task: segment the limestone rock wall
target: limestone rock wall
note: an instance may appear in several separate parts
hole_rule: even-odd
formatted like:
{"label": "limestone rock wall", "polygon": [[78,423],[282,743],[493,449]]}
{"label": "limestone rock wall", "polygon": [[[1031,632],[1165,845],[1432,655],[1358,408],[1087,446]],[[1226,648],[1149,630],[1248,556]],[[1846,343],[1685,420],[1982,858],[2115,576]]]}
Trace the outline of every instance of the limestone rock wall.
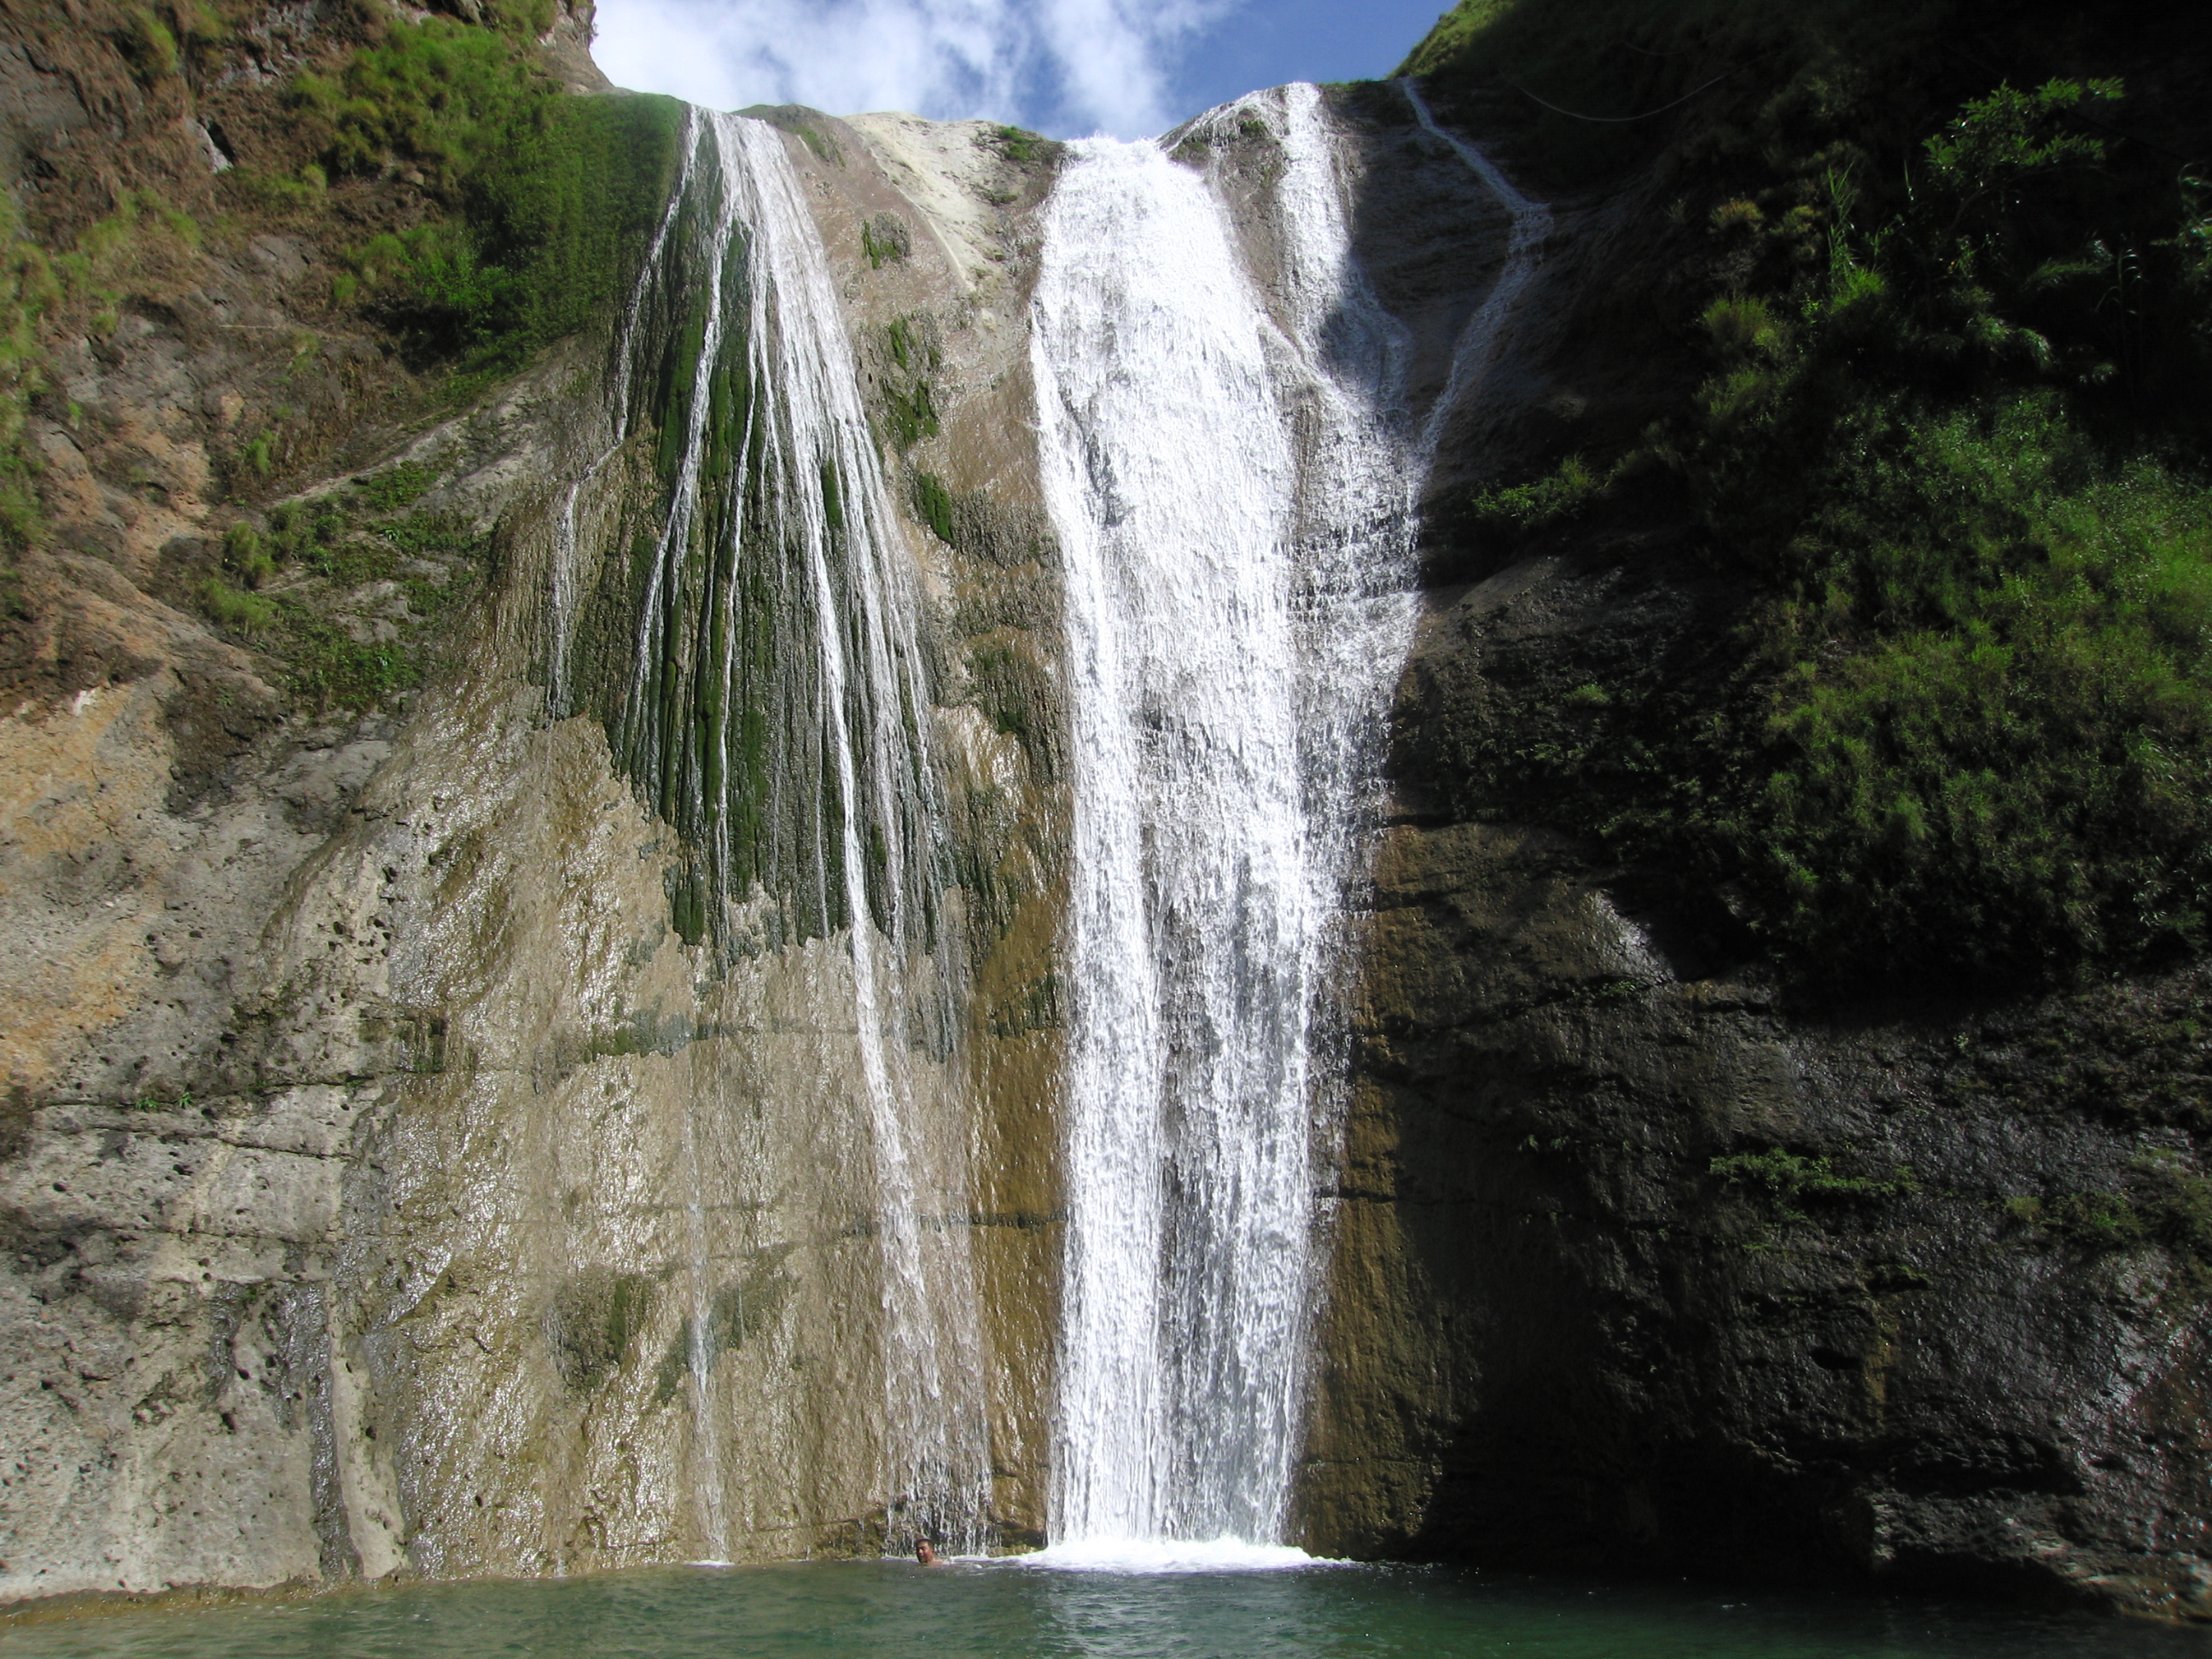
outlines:
{"label": "limestone rock wall", "polygon": [[[149,596],[109,598],[114,632],[162,630],[139,671],[23,700],[0,728],[10,1076],[0,1179],[6,1233],[0,1428],[16,1469],[0,1501],[0,1595],[273,1583],[390,1573],[533,1573],[717,1555],[742,1559],[872,1547],[901,1517],[884,1419],[883,1257],[871,1208],[874,1168],[849,1022],[849,952],[823,939],[730,969],[671,931],[665,875],[680,849],[616,771],[597,720],[548,717],[544,616],[564,484],[605,447],[605,342],[580,341],[482,407],[362,461],[408,460],[438,481],[423,502],[493,533],[497,569],[428,686],[376,716],[317,725],[289,713],[251,656]],[[892,464],[902,504],[926,468],[958,510],[935,530],[909,504],[904,535],[924,573],[959,866],[969,1027],[946,1053],[899,1055],[922,1119],[926,1224],[971,1233],[990,1318],[947,1307],[992,1394],[993,1526],[1009,1540],[1037,1535],[1057,1218],[1049,1127],[1057,890],[1048,544],[1036,536],[1024,434],[1024,226],[1049,175],[981,143],[990,130],[860,129],[777,111],[837,268],[874,397],[927,386],[935,419]],[[618,454],[579,505],[581,546],[619,559],[593,539],[641,475]],[[179,713],[198,674],[216,684],[203,702],[238,727],[200,761]],[[207,360],[154,329],[122,366]],[[94,606],[123,577],[82,572],[70,602]],[[900,193],[886,167],[935,204],[933,218]],[[927,349],[895,362],[890,325]],[[862,229],[901,251],[871,260]]]}

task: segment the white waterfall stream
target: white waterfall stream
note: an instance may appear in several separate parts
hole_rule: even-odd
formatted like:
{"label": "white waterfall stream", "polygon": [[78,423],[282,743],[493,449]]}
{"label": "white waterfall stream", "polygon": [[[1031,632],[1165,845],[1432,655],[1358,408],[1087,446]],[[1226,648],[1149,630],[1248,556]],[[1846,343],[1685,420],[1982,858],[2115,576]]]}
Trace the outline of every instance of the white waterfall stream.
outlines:
{"label": "white waterfall stream", "polygon": [[[1073,794],[1066,1255],[1051,1518],[1054,1541],[1273,1534],[1276,1516],[1200,1510],[1194,1496],[1270,1503],[1295,1399],[1296,1230],[1304,1221],[1304,1137],[1281,1133],[1306,1100],[1299,938],[1308,880],[1299,830],[1290,546],[1296,459],[1278,402],[1263,315],[1237,258],[1227,217],[1201,179],[1148,143],[1078,145],[1052,202],[1034,316],[1045,490],[1065,559]],[[1208,1407],[1236,1408],[1225,1436],[1195,1443]],[[1211,1230],[1242,1223],[1273,1231],[1271,1240],[1206,1238]],[[1170,1259],[1215,1268],[1213,1284],[1178,1282]]]}
{"label": "white waterfall stream", "polygon": [[1421,424],[1419,450],[1424,466],[1433,458],[1449,419],[1478,393],[1497,353],[1503,331],[1524,297],[1539,266],[1541,246],[1553,228],[1549,207],[1525,197],[1479,147],[1441,127],[1413,81],[1396,82],[1424,130],[1449,146],[1507,210],[1511,222],[1504,265],[1481,307],[1462,328],[1454,350],[1447,385]]}
{"label": "white waterfall stream", "polygon": [[1489,367],[1499,331],[1528,283],[1547,223],[1473,148],[1451,141],[1515,216],[1502,276],[1461,336],[1448,388],[1425,419],[1402,408],[1407,337],[1378,305],[1355,260],[1334,138],[1313,87],[1240,100],[1192,130],[1200,141],[1264,129],[1279,155],[1267,199],[1275,220],[1277,316],[1242,259],[1229,211],[1208,178],[1149,143],[1076,144],[1049,206],[1032,327],[1046,499],[1064,550],[1073,794],[1066,1182],[1069,1194],[1048,1553],[1077,1559],[1178,1553],[1233,1559],[1280,1544],[1297,1454],[1324,1216],[1317,1201],[1342,1070],[1333,972],[1377,790],[1384,715],[1409,641],[1417,495],[1448,415]]}

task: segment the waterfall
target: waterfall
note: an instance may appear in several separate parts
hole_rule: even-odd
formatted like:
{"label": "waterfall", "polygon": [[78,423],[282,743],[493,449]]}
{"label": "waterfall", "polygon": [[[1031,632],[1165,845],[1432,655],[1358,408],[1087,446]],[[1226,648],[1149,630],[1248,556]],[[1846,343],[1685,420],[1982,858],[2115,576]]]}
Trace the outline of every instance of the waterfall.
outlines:
{"label": "waterfall", "polygon": [[1550,209],[1519,192],[1503,171],[1476,146],[1442,128],[1412,79],[1395,82],[1425,131],[1447,145],[1507,210],[1511,222],[1504,265],[1481,307],[1462,328],[1455,347],[1446,386],[1421,425],[1419,447],[1423,465],[1434,457],[1449,419],[1478,392],[1496,355],[1504,329],[1534,277],[1543,244],[1553,228]]}
{"label": "waterfall", "polygon": [[[1070,805],[1064,1066],[1066,1228],[1048,1507],[1054,1553],[1280,1545],[1288,1525],[1344,1077],[1344,935],[1378,809],[1387,708],[1411,636],[1418,497],[1448,416],[1482,386],[1549,225],[1483,157],[1445,135],[1514,216],[1504,271],[1458,338],[1446,392],[1425,414],[1407,408],[1412,335],[1381,306],[1354,257],[1346,165],[1318,92],[1300,85],[1237,100],[1162,143],[1075,143],[1048,204],[1030,328],[1042,493],[1063,553]],[[957,1549],[985,1543],[990,1492],[985,1390],[958,1159],[926,1133],[915,1079],[949,1056],[958,975],[915,563],[896,527],[836,288],[781,132],[750,118],[692,112],[674,202],[656,232],[615,345],[611,441],[560,504],[553,562],[552,708],[596,713],[637,793],[676,830],[671,911],[708,981],[783,959],[835,964],[820,993],[850,1010],[833,1073],[789,1086],[854,1103],[870,1160],[855,1236],[874,1240],[880,1397],[855,1419],[879,1425],[887,1542],[928,1530]],[[710,1084],[690,1100],[680,1201],[691,1243],[681,1364],[694,1417],[699,1530],[718,1556],[750,1510],[721,1470],[743,1400],[723,1366],[732,1253],[726,1109]],[[602,507],[583,547],[586,494]]]}
{"label": "waterfall", "polygon": [[1274,202],[1285,231],[1290,315],[1279,328],[1240,259],[1230,217],[1206,178],[1148,143],[1079,144],[1051,201],[1033,325],[1047,500],[1064,549],[1073,759],[1067,1158],[1068,1221],[1052,1504],[1054,1542],[1279,1538],[1300,1427],[1305,1331],[1314,1297],[1316,1022],[1360,805],[1354,779],[1373,744],[1406,628],[1411,492],[1390,418],[1404,343],[1358,280],[1317,97],[1297,87],[1224,113],[1267,122],[1285,163]]}
{"label": "waterfall", "polygon": [[871,918],[896,945],[933,943],[944,872],[933,837],[936,788],[920,727],[927,702],[915,631],[914,577],[890,514],[830,269],[776,130],[754,119],[695,112],[675,224],[649,269],[625,372],[624,407],[655,421],[664,497],[637,601],[630,677],[614,726],[618,749],[640,786],[702,854],[685,896],[697,931],[756,928],[742,948],[778,945]]}
{"label": "waterfall", "polygon": [[[965,1228],[924,1223],[921,1194],[946,1182],[929,1168],[909,1074],[916,1052],[941,1055],[951,1029],[952,950],[939,902],[947,879],[912,559],[896,527],[831,271],[779,130],[749,118],[691,111],[674,203],[653,243],[614,353],[614,434],[653,474],[647,504],[618,524],[594,617],[628,619],[626,639],[603,623],[595,653],[568,641],[575,523],[573,491],[556,535],[552,663],[573,677],[599,663],[595,688],[553,686],[553,707],[595,706],[635,789],[683,837],[669,895],[679,932],[703,948],[708,972],[738,973],[775,953],[842,935],[853,1046],[837,1079],[791,1079],[793,1087],[856,1095],[865,1109],[873,1188],[862,1206],[880,1251],[880,1348],[886,1525],[894,1548],[925,1530],[962,1549],[979,1546],[988,1495],[981,1382]],[[702,1532],[717,1557],[729,1554],[722,1486],[716,1302],[705,1212],[716,1195],[701,1190],[702,1127],[723,1104],[709,1093],[693,1099],[684,1139],[692,1249],[689,1351]]]}
{"label": "waterfall", "polygon": [[[1280,1132],[1286,1104],[1304,1105],[1303,1043],[1280,1028],[1301,1015],[1296,933],[1305,875],[1297,834],[1288,540],[1295,460],[1273,382],[1261,311],[1237,260],[1227,218],[1200,179],[1148,143],[1076,145],[1051,204],[1033,313],[1046,499],[1063,548],[1073,754],[1066,1242],[1051,1513],[1054,1541],[1273,1533],[1273,1514],[1188,1512],[1194,1486],[1267,1504],[1288,1433],[1291,1240],[1237,1238],[1212,1253],[1220,1283],[1191,1285],[1174,1269],[1206,1265],[1191,1247],[1219,1224],[1297,1225],[1304,1147]],[[1210,1404],[1234,1406],[1238,1418],[1209,1444],[1192,1433]]]}
{"label": "waterfall", "polygon": [[1379,306],[1355,261],[1337,153],[1316,89],[1296,86],[1239,100],[1189,128],[1175,153],[1226,149],[1260,135],[1275,153],[1264,174],[1276,253],[1264,289],[1242,259],[1215,159],[1202,173],[1153,143],[1080,143],[1050,201],[1032,328],[1046,499],[1064,550],[1073,798],[1066,1181],[1069,1196],[1050,1521],[1054,1551],[1079,1559],[1180,1540],[1271,1547],[1282,1540],[1302,1427],[1304,1366],[1326,1218],[1317,1200],[1342,1085],[1340,929],[1377,799],[1387,705],[1410,639],[1417,497],[1447,416],[1486,372],[1549,227],[1470,146],[1462,151],[1515,213],[1504,274],[1460,337],[1449,388],[1424,419],[1403,407],[1408,336]]}

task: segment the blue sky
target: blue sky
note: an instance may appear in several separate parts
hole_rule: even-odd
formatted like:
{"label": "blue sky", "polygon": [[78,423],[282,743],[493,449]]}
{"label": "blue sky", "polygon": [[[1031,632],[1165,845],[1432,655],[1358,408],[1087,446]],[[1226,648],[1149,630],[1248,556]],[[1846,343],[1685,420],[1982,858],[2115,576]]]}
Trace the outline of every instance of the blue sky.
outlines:
{"label": "blue sky", "polygon": [[803,102],[837,113],[898,108],[939,119],[982,115],[1067,137],[1103,131],[1126,137],[1156,132],[1245,91],[1291,80],[1335,80],[1386,75],[1435,21],[1441,0],[599,0],[597,58],[617,83],[726,108],[763,102]]}
{"label": "blue sky", "polygon": [[1179,119],[1251,90],[1294,81],[1328,81],[1388,76],[1435,22],[1442,6],[1435,0],[1249,0],[1196,37],[1170,78],[1170,91],[1181,102]]}

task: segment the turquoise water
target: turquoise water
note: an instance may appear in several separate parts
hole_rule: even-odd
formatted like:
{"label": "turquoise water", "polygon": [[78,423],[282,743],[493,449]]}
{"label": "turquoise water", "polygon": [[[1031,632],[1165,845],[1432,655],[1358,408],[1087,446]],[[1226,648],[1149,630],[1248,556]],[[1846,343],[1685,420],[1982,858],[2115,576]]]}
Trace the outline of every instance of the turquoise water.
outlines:
{"label": "turquoise water", "polygon": [[1196,1659],[1249,1656],[1449,1656],[1455,1659],[2212,1659],[2212,1635],[2096,1618],[1810,1596],[1745,1596],[1683,1589],[1613,1587],[1435,1569],[1331,1567],[1270,1572],[1149,1575],[1036,1571],[998,1563],[923,1570],[901,1562],[665,1570],[553,1583],[502,1583],[349,1592],[298,1601],[131,1613],[30,1623],[0,1631],[4,1659],[781,1659],[799,1656]]}

